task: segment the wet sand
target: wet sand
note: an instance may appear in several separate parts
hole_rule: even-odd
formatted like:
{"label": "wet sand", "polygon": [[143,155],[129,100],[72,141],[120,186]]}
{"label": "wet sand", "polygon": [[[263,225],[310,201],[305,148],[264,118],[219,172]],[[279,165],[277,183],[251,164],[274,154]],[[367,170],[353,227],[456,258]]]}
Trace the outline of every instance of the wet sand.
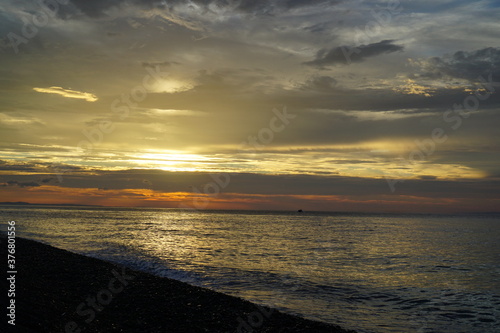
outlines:
{"label": "wet sand", "polygon": [[[158,277],[92,258],[79,255],[26,239],[16,238],[16,326],[14,330],[10,327],[9,332],[191,332],[355,332],[344,330],[337,326],[305,319],[265,307],[260,307],[248,301],[170,279]],[[1,236],[1,257],[7,260],[7,238]],[[6,279],[2,279],[2,292],[4,296],[9,288]],[[3,313],[4,323],[9,319]]]}

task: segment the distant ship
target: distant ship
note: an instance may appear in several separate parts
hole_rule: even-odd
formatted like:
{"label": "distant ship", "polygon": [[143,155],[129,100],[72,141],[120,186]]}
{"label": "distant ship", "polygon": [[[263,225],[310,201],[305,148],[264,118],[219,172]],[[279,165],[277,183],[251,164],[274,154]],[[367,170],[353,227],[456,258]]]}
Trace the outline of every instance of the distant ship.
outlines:
{"label": "distant ship", "polygon": [[300,209],[296,212],[301,213],[304,211],[301,209]]}

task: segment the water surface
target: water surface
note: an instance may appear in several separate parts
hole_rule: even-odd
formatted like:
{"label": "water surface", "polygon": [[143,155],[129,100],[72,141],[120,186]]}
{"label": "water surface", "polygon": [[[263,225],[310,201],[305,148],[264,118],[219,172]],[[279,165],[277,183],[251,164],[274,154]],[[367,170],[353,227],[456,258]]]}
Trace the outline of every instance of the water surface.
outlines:
{"label": "water surface", "polygon": [[441,216],[431,215],[390,215],[221,211],[204,212],[161,209],[131,209],[76,207],[25,207],[1,206],[0,211],[3,221],[16,220],[18,235],[82,254],[124,264],[131,267],[205,287],[278,308],[287,312],[365,332],[497,332],[500,325],[500,215]]}

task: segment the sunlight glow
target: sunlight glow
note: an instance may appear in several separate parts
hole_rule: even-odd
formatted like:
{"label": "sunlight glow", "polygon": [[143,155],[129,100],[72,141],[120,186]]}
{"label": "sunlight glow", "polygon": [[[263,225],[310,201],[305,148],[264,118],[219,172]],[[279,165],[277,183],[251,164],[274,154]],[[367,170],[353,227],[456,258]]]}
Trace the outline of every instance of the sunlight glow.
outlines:
{"label": "sunlight glow", "polygon": [[155,88],[156,92],[174,93],[181,92],[189,90],[193,88],[193,84],[189,83],[189,82],[172,79],[166,79],[157,83]]}
{"label": "sunlight glow", "polygon": [[175,152],[177,151],[167,152],[163,151],[157,153],[153,152],[135,155],[135,158],[128,161],[143,167],[158,169],[166,171],[197,171],[206,170],[205,164],[210,164],[218,160],[217,158],[212,158],[200,155],[187,153]]}
{"label": "sunlight glow", "polygon": [[61,87],[53,86],[52,87],[46,88],[42,88],[34,87],[33,90],[41,93],[56,94],[67,98],[78,99],[82,99],[88,102],[94,102],[98,100],[98,98],[93,94],[69,89],[65,89]]}

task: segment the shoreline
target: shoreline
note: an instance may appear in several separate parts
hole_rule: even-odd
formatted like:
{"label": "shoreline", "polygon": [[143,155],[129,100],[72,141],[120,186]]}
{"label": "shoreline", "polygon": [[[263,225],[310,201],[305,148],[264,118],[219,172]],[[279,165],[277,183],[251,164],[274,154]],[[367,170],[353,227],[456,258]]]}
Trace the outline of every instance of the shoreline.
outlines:
{"label": "shoreline", "polygon": [[[260,306],[245,300],[168,278],[159,277],[93,258],[87,257],[31,240],[16,237],[16,325],[13,331],[20,332],[219,332],[313,332],[356,333],[334,325],[307,319],[264,306]],[[0,238],[2,257],[7,259],[7,237],[2,234]],[[8,290],[7,280],[2,279],[3,292]],[[4,315],[5,324],[8,317]]]}

